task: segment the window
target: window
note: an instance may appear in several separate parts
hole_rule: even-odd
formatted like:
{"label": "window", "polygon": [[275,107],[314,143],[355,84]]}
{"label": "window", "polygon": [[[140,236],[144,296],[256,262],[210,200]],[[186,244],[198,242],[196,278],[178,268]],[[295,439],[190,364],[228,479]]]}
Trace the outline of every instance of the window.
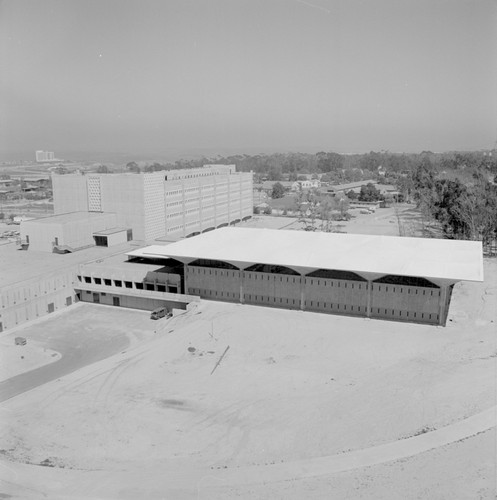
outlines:
{"label": "window", "polygon": [[94,278],[94,283],[98,285],[101,285],[101,278]]}
{"label": "window", "polygon": [[91,283],[91,277],[86,277],[85,275],[84,279],[85,283]]}
{"label": "window", "polygon": [[122,281],[120,280],[114,280],[114,285],[117,287],[122,287]]}
{"label": "window", "polygon": [[107,286],[111,286],[112,284],[111,279],[104,279],[104,284]]}
{"label": "window", "polygon": [[127,288],[131,288],[133,287],[132,282],[128,281],[123,282],[125,283],[125,287]]}
{"label": "window", "polygon": [[97,246],[107,247],[108,245],[107,236],[103,236],[95,235],[94,238],[96,247]]}
{"label": "window", "polygon": [[135,287],[136,289],[143,290],[144,288],[143,283],[137,282],[135,282]]}

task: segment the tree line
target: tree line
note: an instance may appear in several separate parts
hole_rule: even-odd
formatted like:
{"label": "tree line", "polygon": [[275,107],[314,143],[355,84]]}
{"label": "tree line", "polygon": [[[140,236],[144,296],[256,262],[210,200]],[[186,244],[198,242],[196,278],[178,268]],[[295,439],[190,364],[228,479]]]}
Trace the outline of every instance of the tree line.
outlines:
{"label": "tree line", "polygon": [[478,240],[487,244],[497,239],[497,186],[494,178],[489,177],[486,169],[476,168],[471,172],[471,179],[464,182],[459,177],[447,178],[425,165],[420,165],[412,175],[412,191],[413,197],[420,209],[437,220],[441,227],[445,236],[449,238],[460,239]]}

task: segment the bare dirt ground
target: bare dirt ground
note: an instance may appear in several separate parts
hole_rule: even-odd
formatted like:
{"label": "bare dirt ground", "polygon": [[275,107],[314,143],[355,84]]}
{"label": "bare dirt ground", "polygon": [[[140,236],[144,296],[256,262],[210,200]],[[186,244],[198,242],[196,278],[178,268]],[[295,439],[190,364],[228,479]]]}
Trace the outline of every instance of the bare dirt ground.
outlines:
{"label": "bare dirt ground", "polygon": [[[335,231],[353,234],[365,234],[395,236],[407,236],[442,237],[438,231],[422,217],[421,213],[413,205],[406,203],[387,208],[378,208],[375,213],[367,214],[362,214],[361,209],[351,208],[348,213],[353,217],[348,221],[333,221],[332,226]],[[248,227],[280,229],[303,230],[304,226],[296,217],[278,216],[254,215],[252,219],[241,223],[239,227]],[[316,227],[320,228],[321,220],[316,221]]]}
{"label": "bare dirt ground", "polygon": [[[492,425],[473,429],[442,446],[436,440],[437,432],[453,428],[496,405],[496,328],[497,262],[486,260],[485,283],[461,283],[455,287],[447,328],[352,318],[206,301],[185,315],[151,324],[159,332],[140,336],[132,347],[2,403],[0,446],[2,473],[1,494],[24,498],[222,498],[451,499],[495,498],[495,430]],[[421,452],[395,459],[382,453],[384,445],[415,442],[417,438],[425,443]],[[116,310],[88,304],[86,318],[100,318],[99,331],[105,332],[104,312]],[[367,448],[377,454],[371,466],[354,465],[353,458]],[[125,331],[130,319],[111,316],[112,329]],[[213,374],[213,369],[229,345],[227,352]]]}

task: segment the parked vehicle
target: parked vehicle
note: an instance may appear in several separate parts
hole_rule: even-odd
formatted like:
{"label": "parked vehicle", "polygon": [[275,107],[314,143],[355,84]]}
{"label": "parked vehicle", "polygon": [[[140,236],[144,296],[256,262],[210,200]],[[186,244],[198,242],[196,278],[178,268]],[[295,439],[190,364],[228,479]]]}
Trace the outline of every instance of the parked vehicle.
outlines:
{"label": "parked vehicle", "polygon": [[15,345],[26,345],[27,341],[26,338],[22,337],[16,337],[15,340]]}
{"label": "parked vehicle", "polygon": [[154,320],[158,320],[159,319],[170,315],[168,312],[167,307],[161,307],[152,311],[151,314],[150,318]]}

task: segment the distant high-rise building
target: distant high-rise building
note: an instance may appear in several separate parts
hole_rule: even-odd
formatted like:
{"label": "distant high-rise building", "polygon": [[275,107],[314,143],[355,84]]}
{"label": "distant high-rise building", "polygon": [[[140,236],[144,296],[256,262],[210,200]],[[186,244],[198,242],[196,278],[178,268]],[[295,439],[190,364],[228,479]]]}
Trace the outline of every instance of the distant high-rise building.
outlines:
{"label": "distant high-rise building", "polygon": [[37,150],[35,154],[36,154],[36,162],[41,163],[47,162],[56,161],[55,154],[54,152],[50,152],[41,150]]}
{"label": "distant high-rise building", "polygon": [[116,214],[118,224],[132,229],[134,240],[152,240],[165,237],[174,240],[230,224],[252,216],[253,210],[253,186],[252,173],[236,172],[235,165],[207,165],[202,168],[161,171],[151,173],[87,174],[52,175],[55,214],[74,212],[99,212]]}

